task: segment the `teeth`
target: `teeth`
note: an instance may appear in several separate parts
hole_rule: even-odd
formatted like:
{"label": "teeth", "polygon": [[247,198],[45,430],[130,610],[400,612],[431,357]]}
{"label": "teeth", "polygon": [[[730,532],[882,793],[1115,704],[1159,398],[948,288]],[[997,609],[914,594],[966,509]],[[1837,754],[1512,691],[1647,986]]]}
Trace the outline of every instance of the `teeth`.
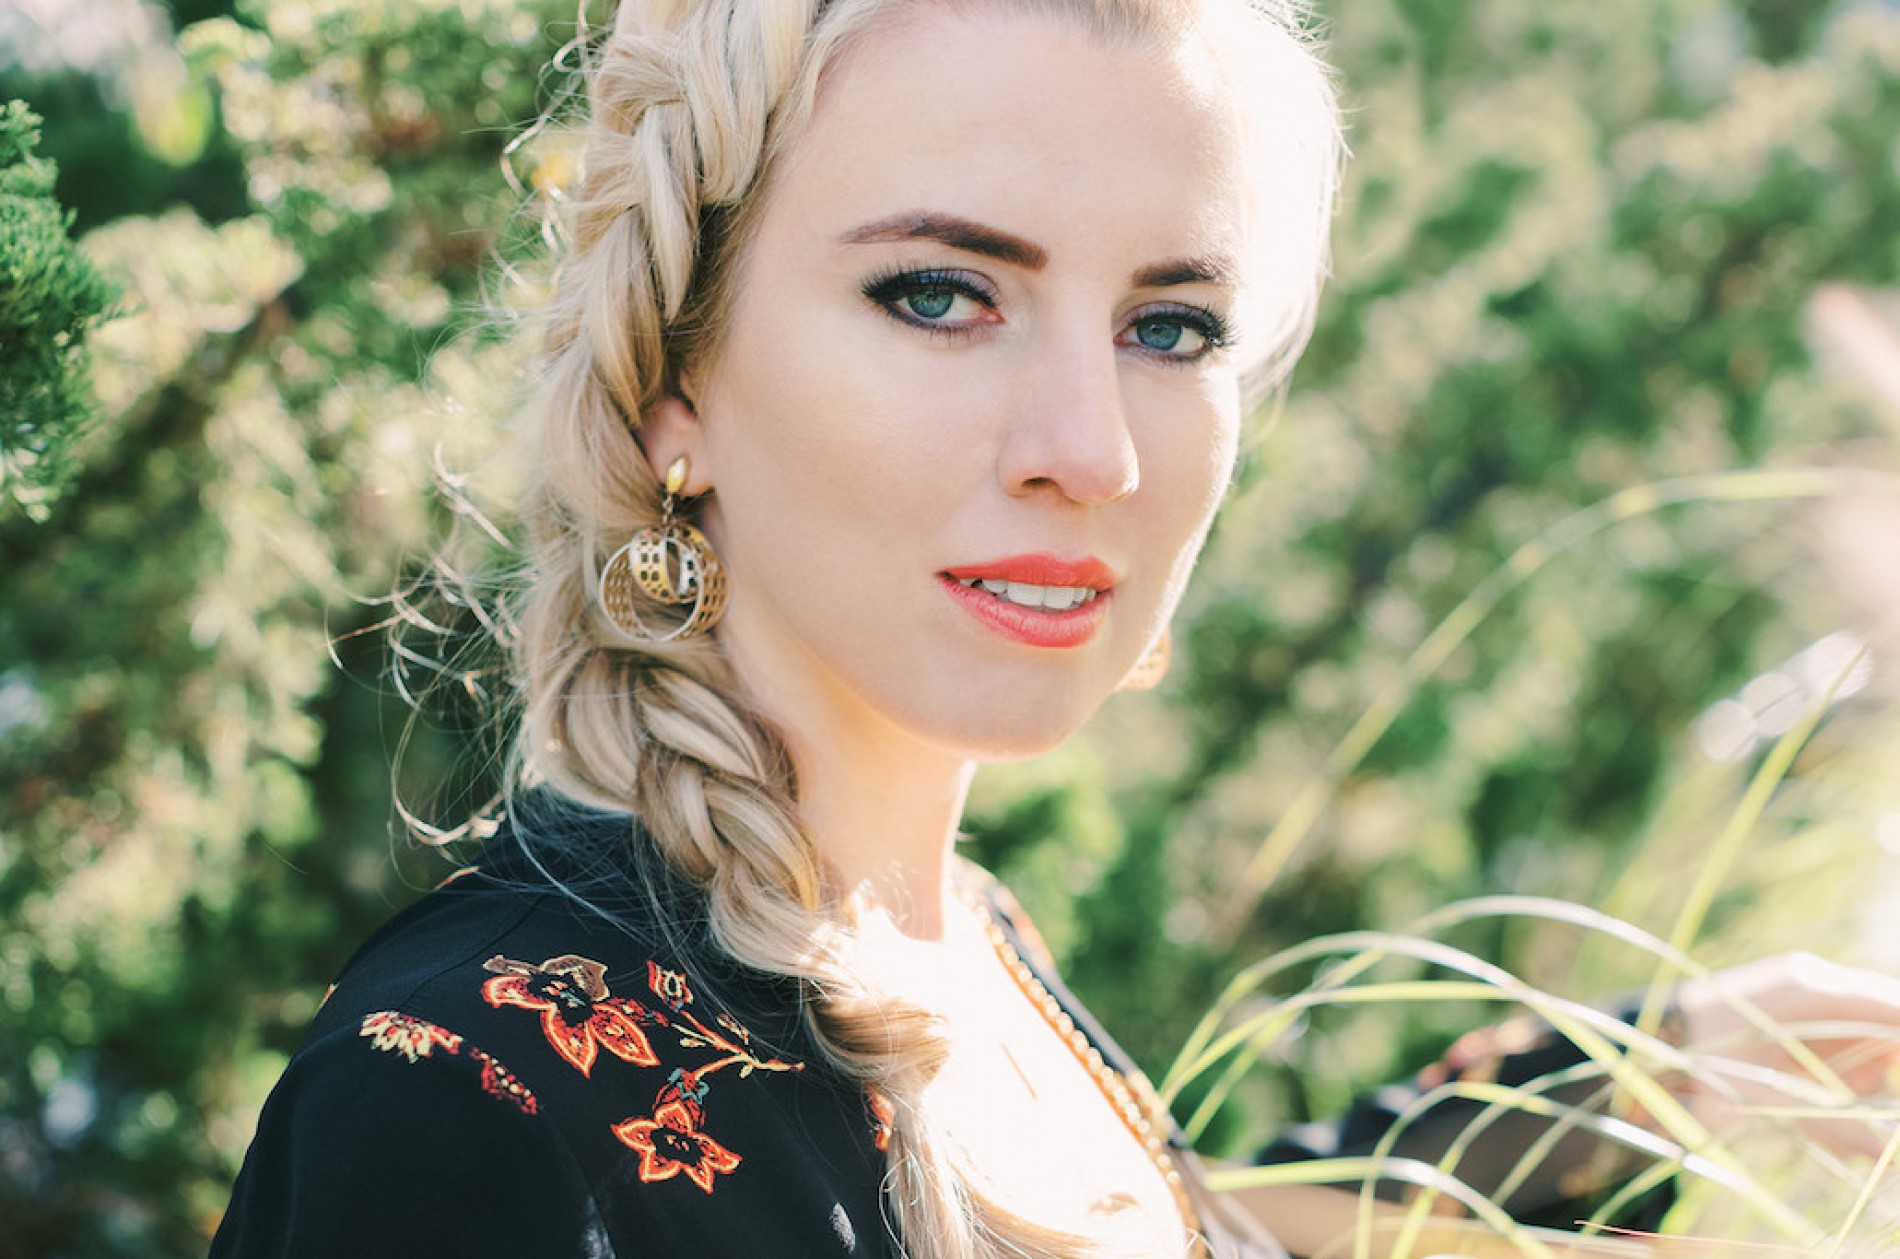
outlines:
{"label": "teeth", "polygon": [[1070,611],[1091,601],[1100,593],[1093,588],[1077,587],[1042,586],[1026,583],[984,579],[958,579],[967,588],[982,588],[987,592],[1027,608],[1055,611]]}
{"label": "teeth", "polygon": [[1054,592],[1046,588],[1025,583],[1010,582],[1003,596],[1010,601],[1032,609],[1048,606],[1047,600]]}

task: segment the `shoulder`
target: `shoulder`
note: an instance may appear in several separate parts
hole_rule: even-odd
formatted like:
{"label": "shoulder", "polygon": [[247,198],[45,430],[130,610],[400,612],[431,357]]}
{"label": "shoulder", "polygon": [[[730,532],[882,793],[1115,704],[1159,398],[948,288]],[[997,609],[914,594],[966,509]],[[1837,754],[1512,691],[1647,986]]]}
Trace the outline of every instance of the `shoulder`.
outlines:
{"label": "shoulder", "polygon": [[490,967],[490,959],[539,954],[555,939],[572,946],[565,913],[546,892],[508,886],[474,872],[454,880],[395,916],[362,947],[327,994],[313,1026],[268,1099],[212,1252],[215,1259],[240,1256],[396,1255],[420,1246],[474,1254],[611,1255],[615,1253],[591,1176],[568,1138],[520,1037],[500,1017],[488,981],[522,976]]}
{"label": "shoulder", "polygon": [[[877,1188],[881,1173],[867,1101],[823,1065],[803,1028],[797,986],[744,970],[712,953],[679,947],[692,933],[673,931],[636,897],[625,897],[610,917],[584,907],[555,886],[521,877],[505,857],[498,870],[484,866],[429,894],[374,936],[344,971],[267,1107],[233,1207],[234,1216],[317,1160],[325,1173],[309,1181],[317,1198],[338,1204],[408,1198],[430,1185],[430,1219],[462,1214],[464,1197],[478,1219],[505,1197],[517,1228],[548,1202],[560,1221],[554,1234],[527,1239],[512,1250],[491,1239],[474,1253],[565,1254],[595,1228],[600,1237],[574,1253],[607,1254],[637,1236],[643,1252],[742,1253],[746,1229],[801,1230],[814,1239],[805,1254],[837,1253],[841,1234],[868,1242],[883,1232]],[[381,1142],[366,1162],[349,1152]]]}
{"label": "shoulder", "polygon": [[614,1253],[585,1176],[552,1130],[537,1121],[531,1100],[507,1096],[507,1077],[492,1063],[479,1063],[468,1044],[454,1032],[398,1015],[360,1034],[345,1027],[308,1043],[293,1059],[269,1099],[213,1248],[213,1259],[268,1255],[299,1259],[342,1254],[371,1257],[447,1249],[468,1254],[610,1255]]}
{"label": "shoulder", "polygon": [[738,967],[713,948],[703,927],[703,905],[675,886],[644,890],[630,877],[607,879],[589,846],[627,844],[632,821],[606,818],[531,855],[527,836],[505,829],[474,866],[458,873],[388,922],[361,947],[327,994],[307,1039],[314,1045],[343,1031],[359,1036],[373,1049],[416,1061],[423,1051],[455,1059],[508,1053],[513,1075],[555,1086],[569,1081],[557,1066],[585,1081],[604,1059],[654,1066],[654,1036],[688,1016],[743,1024],[749,1038],[801,1054],[800,994],[796,985]]}

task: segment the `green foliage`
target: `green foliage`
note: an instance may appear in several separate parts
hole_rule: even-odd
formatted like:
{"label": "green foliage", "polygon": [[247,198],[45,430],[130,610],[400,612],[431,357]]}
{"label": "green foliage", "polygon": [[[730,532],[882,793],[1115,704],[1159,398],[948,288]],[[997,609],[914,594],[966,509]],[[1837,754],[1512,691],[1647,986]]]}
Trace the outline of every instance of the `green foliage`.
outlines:
{"label": "green foliage", "polygon": [[71,471],[73,449],[91,418],[83,381],[83,337],[112,304],[113,290],[67,236],[71,220],[54,196],[55,166],[36,155],[40,119],[18,100],[0,106],[0,496],[39,520]]}
{"label": "green foliage", "polygon": [[[430,358],[461,329],[484,322],[482,270],[516,208],[497,172],[508,125],[535,115],[536,68],[553,53],[537,15],[517,4],[269,5],[179,31],[178,54],[217,91],[223,140],[206,148],[207,178],[225,179],[220,151],[240,154],[252,206],[213,224],[185,205],[153,213],[137,201],[84,238],[87,254],[126,289],[128,313],[94,338],[101,416],[72,486],[40,527],[0,520],[0,1073],[0,1255],[202,1255],[261,1100],[332,974],[370,928],[446,867],[393,841],[388,756],[401,708],[388,698],[376,622],[405,557],[433,550],[450,515],[433,492],[432,452],[461,469],[493,457],[516,371],[512,344],[477,334]],[[426,765],[446,739],[425,733],[413,759]]]}
{"label": "green foliage", "polygon": [[[1877,433],[1864,396],[1810,357],[1800,311],[1820,282],[1892,285],[1900,275],[1900,182],[1889,121],[1900,112],[1900,19],[1890,9],[1706,0],[1611,0],[1586,6],[1362,0],[1330,7],[1357,149],[1322,328],[1290,398],[1251,451],[1178,627],[1176,676],[1156,695],[1116,699],[1086,739],[1043,761],[985,774],[969,822],[975,849],[1013,882],[1086,998],[1157,1076],[1237,967],[1327,932],[1406,925],[1453,899],[1501,889],[1585,899],[1666,934],[1747,770],[1699,759],[1683,732],[1701,709],[1847,617],[1812,558],[1805,509],[1711,490],[1564,534],[1575,513],[1629,486],[1766,465]],[[67,167],[127,174],[85,186],[84,256],[126,291],[125,313],[90,339],[100,417],[43,524],[0,515],[0,1214],[0,1257],[202,1254],[265,1091],[347,951],[447,863],[393,837],[389,762],[412,665],[387,670],[377,601],[471,513],[467,495],[506,503],[515,469],[505,434],[523,352],[485,304],[532,218],[503,183],[503,146],[544,107],[539,76],[572,10],[511,0],[246,0],[196,6],[169,46],[180,113],[66,109],[71,76],[8,83],[51,119]],[[1817,939],[1813,912],[1876,882],[1867,830],[1884,809],[1891,730],[1834,722],[1838,777],[1803,759],[1721,886],[1700,935],[1712,952]],[[1311,1013],[1211,1118],[1208,1146],[1241,1148],[1287,1118],[1327,1111],[1489,1013],[1472,1003],[1396,1002]],[[1570,997],[1641,981],[1626,955],[1535,922],[1483,920],[1457,926],[1456,941]],[[415,780],[492,781],[457,709],[420,726],[406,756]],[[67,235],[45,164],[16,158],[0,178],[28,180],[45,247]],[[529,186],[547,148],[509,159]],[[1249,870],[1278,872],[1259,899],[1243,893]],[[1529,565],[1527,543],[1571,538]],[[1259,859],[1269,833],[1299,841]]]}
{"label": "green foliage", "polygon": [[[1445,901],[1501,887],[1591,901],[1613,883],[1683,775],[1702,772],[1685,732],[1699,710],[1813,637],[1856,621],[1805,546],[1816,512],[1761,502],[1691,504],[1618,523],[1554,560],[1469,629],[1428,678],[1408,679],[1407,658],[1525,543],[1619,487],[1790,459],[1882,433],[1865,395],[1809,355],[1803,304],[1823,281],[1892,285],[1900,275],[1900,181],[1891,158],[1900,31],[1890,11],[1846,11],[1771,64],[1748,53],[1755,14],[1701,3],[1527,7],[1501,3],[1334,6],[1331,44],[1349,91],[1355,157],[1336,239],[1338,273],[1315,345],[1226,508],[1189,598],[1179,676],[1155,699],[1118,700],[1093,740],[1128,847],[1091,891],[1030,885],[1023,898],[1082,918],[1071,966],[1076,986],[1156,1071],[1232,967],[1319,933],[1402,923]],[[1350,1088],[1404,1069],[1395,1047],[1439,1041],[1471,1012],[1427,1007],[1354,1016],[1289,1046],[1293,1073],[1263,1072],[1224,1134],[1241,1147],[1273,1121],[1335,1107]],[[1535,930],[1495,937],[1501,960],[1557,985],[1631,983],[1627,972],[1574,973]],[[1323,803],[1257,903],[1231,890],[1316,784]],[[1328,758],[1397,681],[1406,698],[1383,737],[1339,767]],[[1753,946],[1852,942],[1853,913],[1793,931],[1781,906],[1782,932]],[[1862,853],[1881,805],[1863,800],[1836,819]],[[1667,925],[1666,890],[1686,887],[1678,870],[1637,919]],[[1756,881],[1728,910],[1740,922],[1774,889]],[[1062,834],[1012,835],[1024,859]],[[1703,772],[1704,806],[1718,816],[1725,804]]]}

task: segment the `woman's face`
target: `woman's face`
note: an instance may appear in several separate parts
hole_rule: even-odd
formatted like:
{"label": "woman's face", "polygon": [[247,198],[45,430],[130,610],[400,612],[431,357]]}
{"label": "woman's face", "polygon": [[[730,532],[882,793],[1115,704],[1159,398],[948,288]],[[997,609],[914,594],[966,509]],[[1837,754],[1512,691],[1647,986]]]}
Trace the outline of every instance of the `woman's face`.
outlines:
{"label": "woman's face", "polygon": [[739,290],[717,358],[649,421],[648,452],[660,467],[681,449],[693,456],[693,490],[711,484],[704,525],[730,571],[731,603],[719,633],[743,681],[795,738],[908,740],[965,759],[1029,755],[1062,741],[1110,694],[1171,615],[1233,467],[1239,413],[1234,313],[1249,251],[1238,128],[1204,49],[1107,42],[1054,17],[922,6],[864,36],[830,71],[807,128],[784,158],[739,272]]}

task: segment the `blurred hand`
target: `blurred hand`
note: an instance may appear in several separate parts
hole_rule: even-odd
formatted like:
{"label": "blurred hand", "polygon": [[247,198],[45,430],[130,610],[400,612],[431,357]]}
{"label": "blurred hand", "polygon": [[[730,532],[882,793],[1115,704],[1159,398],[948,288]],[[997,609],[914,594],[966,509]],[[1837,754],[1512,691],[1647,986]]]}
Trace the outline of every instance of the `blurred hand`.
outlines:
{"label": "blurred hand", "polygon": [[1796,1116],[1803,1131],[1841,1153],[1878,1154],[1900,1124],[1900,979],[1834,963],[1803,953],[1791,953],[1760,960],[1684,983],[1677,993],[1687,1049],[1697,1063],[1685,1086],[1697,1118],[1718,1133],[1752,1114],[1788,1113]]}

